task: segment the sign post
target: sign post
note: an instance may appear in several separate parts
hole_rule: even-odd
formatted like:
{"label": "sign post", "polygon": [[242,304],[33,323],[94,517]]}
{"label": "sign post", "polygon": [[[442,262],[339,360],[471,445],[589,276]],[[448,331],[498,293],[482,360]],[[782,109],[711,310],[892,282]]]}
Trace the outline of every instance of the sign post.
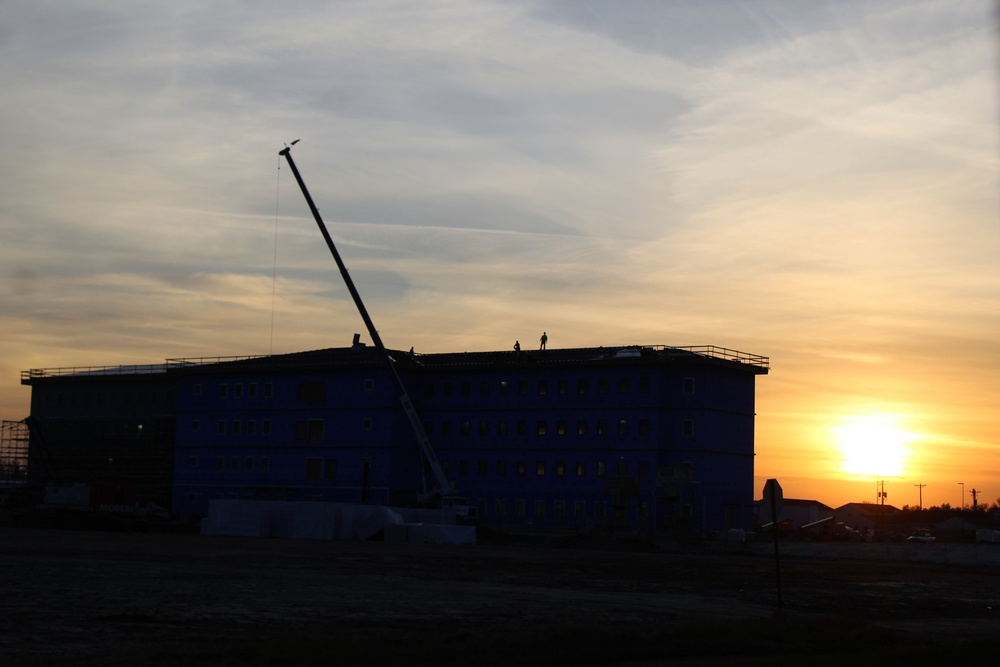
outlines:
{"label": "sign post", "polygon": [[783,500],[783,492],[777,480],[772,478],[767,480],[764,487],[762,503],[763,507],[770,510],[772,531],[773,537],[777,595],[776,602],[776,617],[780,619],[782,615],[782,595],[780,565],[778,527],[780,513]]}

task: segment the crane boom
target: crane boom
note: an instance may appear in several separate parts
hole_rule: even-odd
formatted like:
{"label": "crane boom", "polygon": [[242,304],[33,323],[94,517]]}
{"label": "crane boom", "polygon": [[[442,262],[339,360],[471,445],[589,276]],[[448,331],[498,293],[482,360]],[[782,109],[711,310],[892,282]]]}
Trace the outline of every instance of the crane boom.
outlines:
{"label": "crane boom", "polygon": [[391,378],[399,400],[406,414],[423,455],[435,478],[436,484],[434,488],[427,490],[425,481],[424,501],[432,500],[454,495],[456,491],[455,486],[446,476],[410,398],[396,369],[394,361],[384,345],[371,319],[356,287],[301,176],[291,155],[291,149],[287,146],[278,154],[285,157],[325,241],[337,265],[372,340],[380,353]]}

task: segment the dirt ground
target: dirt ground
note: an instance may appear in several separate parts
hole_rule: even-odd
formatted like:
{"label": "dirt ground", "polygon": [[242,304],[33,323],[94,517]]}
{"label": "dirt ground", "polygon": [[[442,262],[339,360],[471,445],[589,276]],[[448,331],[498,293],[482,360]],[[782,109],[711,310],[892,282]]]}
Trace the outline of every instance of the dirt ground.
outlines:
{"label": "dirt ground", "polygon": [[1000,647],[1000,569],[984,551],[969,564],[890,560],[869,544],[842,545],[845,549],[797,555],[791,546],[781,559],[781,611],[778,615],[775,561],[766,545],[657,545],[634,542],[596,542],[581,538],[500,540],[471,547],[213,537],[191,535],[68,531],[0,526],[0,663],[6,667],[53,664],[92,665],[402,665],[731,665],[845,664],[848,660],[877,659],[883,664],[950,664],[994,658]]}

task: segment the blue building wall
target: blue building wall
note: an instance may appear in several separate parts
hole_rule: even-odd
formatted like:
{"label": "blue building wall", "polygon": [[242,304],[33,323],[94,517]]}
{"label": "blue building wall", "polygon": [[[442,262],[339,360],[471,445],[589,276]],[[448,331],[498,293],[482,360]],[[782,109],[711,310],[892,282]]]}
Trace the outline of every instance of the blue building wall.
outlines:
{"label": "blue building wall", "polygon": [[400,437],[399,404],[384,369],[343,369],[333,373],[314,370],[266,372],[223,368],[186,375],[179,381],[174,496],[174,512],[204,514],[211,498],[230,498],[390,503],[390,489],[401,489],[418,478],[407,470],[407,480],[398,480],[400,462],[409,461],[413,471],[419,471],[418,455],[408,428]]}
{"label": "blue building wall", "polygon": [[[767,368],[690,354],[611,355],[597,348],[572,351],[423,355],[399,361],[399,372],[439,459],[463,495],[478,506],[486,525],[680,527],[698,531],[751,527],[753,495],[754,380]],[[308,352],[310,363],[295,367],[297,355],[264,361],[206,366],[188,370],[178,382],[173,510],[180,514],[204,514],[210,498],[245,498],[410,504],[422,489],[424,463],[389,376],[370,348]]]}

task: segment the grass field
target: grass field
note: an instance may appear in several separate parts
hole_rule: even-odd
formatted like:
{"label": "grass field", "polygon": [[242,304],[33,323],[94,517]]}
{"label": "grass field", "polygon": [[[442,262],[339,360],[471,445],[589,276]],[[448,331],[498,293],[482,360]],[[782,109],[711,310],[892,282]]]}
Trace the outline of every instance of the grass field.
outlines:
{"label": "grass field", "polygon": [[796,555],[791,546],[781,560],[782,608],[778,615],[775,564],[766,549],[729,545],[658,546],[634,542],[603,542],[574,538],[453,546],[207,537],[184,535],[86,532],[0,527],[0,662],[3,666],[64,664],[89,665],[406,665],[843,665],[856,660],[878,660],[877,664],[938,665],[994,659],[1000,634],[1000,569],[993,565],[890,560],[870,550],[881,545],[853,544],[835,552]]}

